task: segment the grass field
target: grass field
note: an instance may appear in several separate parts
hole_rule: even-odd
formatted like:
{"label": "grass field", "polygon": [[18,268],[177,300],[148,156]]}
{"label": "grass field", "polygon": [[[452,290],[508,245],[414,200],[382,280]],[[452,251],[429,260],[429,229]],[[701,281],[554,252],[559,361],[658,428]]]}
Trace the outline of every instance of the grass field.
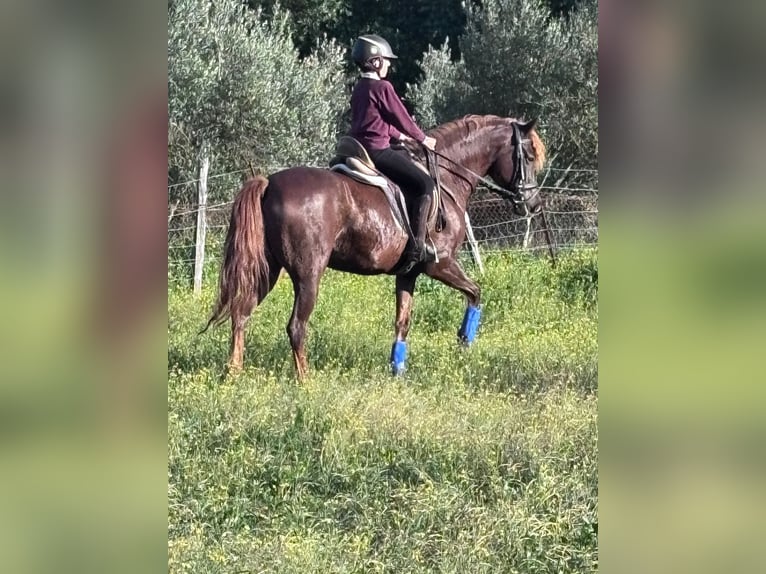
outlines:
{"label": "grass field", "polygon": [[466,351],[455,344],[464,308],[463,296],[425,277],[418,280],[406,376],[394,379],[389,373],[388,358],[393,336],[394,293],[392,277],[362,277],[328,271],[321,284],[318,304],[310,322],[308,348],[312,376],[303,386],[296,385],[285,327],[292,304],[292,286],[284,277],[249,322],[244,374],[225,380],[221,375],[228,353],[228,326],[199,336],[216,293],[212,282],[199,299],[182,287],[169,290],[168,371],[168,434],[169,568],[171,572],[318,572],[434,572],[583,573],[597,570],[597,251],[585,249],[565,254],[553,271],[546,260],[522,253],[487,254],[483,277],[466,261],[466,266],[483,288],[483,321],[476,343]]}

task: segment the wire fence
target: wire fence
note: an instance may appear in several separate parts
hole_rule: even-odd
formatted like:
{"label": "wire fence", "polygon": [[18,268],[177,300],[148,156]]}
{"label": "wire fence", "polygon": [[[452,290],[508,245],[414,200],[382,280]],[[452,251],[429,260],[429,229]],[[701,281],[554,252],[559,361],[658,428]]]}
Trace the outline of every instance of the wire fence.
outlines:
{"label": "wire fence", "polygon": [[[471,198],[468,207],[468,213],[475,238],[481,251],[527,250],[534,252],[548,247],[540,216],[529,218],[517,216],[510,203],[480,186]],[[598,188],[544,186],[549,179],[556,181],[557,173],[544,173],[540,179],[543,183],[540,193],[545,202],[548,222],[554,243],[559,250],[598,243]],[[191,277],[197,254],[199,205],[193,204],[200,179],[169,184],[168,243],[168,259],[169,273],[181,277]],[[250,170],[237,170],[208,176],[208,194],[213,202],[203,207],[207,233],[204,238],[206,255],[202,263],[205,274],[216,271],[219,264],[234,195],[250,174]],[[595,170],[566,170],[558,168],[548,168],[547,172],[595,172]],[[283,167],[260,168],[260,173],[274,173]],[[463,247],[469,249],[467,240]]]}

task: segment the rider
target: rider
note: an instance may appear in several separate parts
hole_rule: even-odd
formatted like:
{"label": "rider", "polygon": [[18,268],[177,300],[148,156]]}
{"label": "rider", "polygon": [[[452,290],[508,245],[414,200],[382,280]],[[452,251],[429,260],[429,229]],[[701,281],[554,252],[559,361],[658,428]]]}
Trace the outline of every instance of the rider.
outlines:
{"label": "rider", "polygon": [[410,116],[391,84],[386,79],[392,59],[397,59],[387,41],[378,35],[362,35],[356,41],[352,50],[352,58],[361,71],[361,76],[354,88],[351,99],[352,120],[349,134],[363,145],[378,169],[411,195],[415,202],[413,211],[412,225],[416,243],[408,247],[407,256],[410,261],[427,262],[436,260],[436,255],[432,247],[425,242],[428,213],[434,184],[432,178],[416,166],[404,149],[391,149],[390,144],[391,139],[403,141],[414,139],[433,151],[437,141],[423,132]]}

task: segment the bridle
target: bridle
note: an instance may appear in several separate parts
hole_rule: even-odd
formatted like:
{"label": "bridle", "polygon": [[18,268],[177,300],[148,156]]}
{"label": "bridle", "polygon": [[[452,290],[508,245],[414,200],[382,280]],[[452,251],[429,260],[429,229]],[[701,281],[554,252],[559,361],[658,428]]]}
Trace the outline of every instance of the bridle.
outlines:
{"label": "bridle", "polygon": [[[530,138],[523,138],[517,122],[513,120],[512,124],[513,134],[516,144],[514,150],[514,169],[511,180],[510,190],[498,185],[441,153],[424,147],[426,154],[433,154],[448,161],[474,177],[503,198],[509,200],[516,206],[523,206],[524,217],[530,218],[538,213],[541,217],[551,259],[551,264],[555,267],[556,262],[553,243],[543,204],[541,204],[540,209],[534,213],[529,212],[528,202],[540,193],[540,186],[536,183],[528,185],[523,145],[531,142]],[[436,167],[437,179],[437,184],[440,185],[438,178],[438,167]],[[433,162],[428,158],[429,164]]]}
{"label": "bridle", "polygon": [[[528,184],[523,145],[531,142],[530,138],[522,138],[518,123],[514,121],[512,125],[514,139],[516,143],[514,150],[514,169],[511,181],[511,189],[507,189],[496,184],[485,177],[480,175],[449,157],[439,152],[425,148],[427,153],[432,153],[441,158],[446,160],[476,178],[505,199],[509,200],[517,206],[523,206],[526,216],[530,215],[527,203],[541,192],[538,183]],[[524,195],[531,192],[526,198]]]}
{"label": "bridle", "polygon": [[[530,138],[522,138],[521,133],[517,122],[513,122],[512,126],[514,137],[517,143],[515,147],[514,175],[512,177],[511,187],[517,193],[517,198],[510,199],[517,205],[523,203],[527,215],[529,214],[527,206],[527,202],[537,196],[540,192],[540,188],[536,181],[532,184],[527,184],[527,178],[526,165],[523,147],[525,143],[531,143]],[[527,192],[531,192],[528,196],[524,197]]]}

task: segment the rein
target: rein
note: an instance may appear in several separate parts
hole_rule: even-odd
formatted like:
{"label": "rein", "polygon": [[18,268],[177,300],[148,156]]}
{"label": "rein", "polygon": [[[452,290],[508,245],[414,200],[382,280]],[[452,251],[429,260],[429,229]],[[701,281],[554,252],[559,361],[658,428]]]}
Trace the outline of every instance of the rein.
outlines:
{"label": "rein", "polygon": [[[503,198],[509,200],[517,206],[523,206],[527,219],[539,214],[542,220],[551,260],[552,267],[556,266],[556,260],[550,230],[543,205],[538,213],[530,213],[526,202],[540,194],[540,185],[527,186],[525,182],[526,178],[526,171],[523,154],[523,144],[528,143],[530,139],[522,139],[518,126],[514,123],[513,128],[516,139],[519,143],[516,147],[514,167],[514,175],[519,174],[519,185],[515,192],[500,186],[459,163],[453,159],[439,152],[423,147],[427,157],[432,154],[448,161],[476,178]],[[530,197],[524,198],[524,191],[534,190]],[[438,184],[438,166],[436,170]],[[454,201],[452,194],[448,193]]]}
{"label": "rein", "polygon": [[[509,200],[517,205],[523,205],[528,217],[529,213],[526,205],[526,201],[523,197],[519,198],[521,194],[511,191],[496,184],[485,177],[480,175],[449,157],[441,153],[434,150],[428,150],[439,157],[448,161],[476,178],[483,183],[489,188],[505,199]],[[532,186],[526,187],[523,183],[519,190],[534,189],[534,193],[527,199],[531,199],[537,196],[540,192],[539,186]]]}

